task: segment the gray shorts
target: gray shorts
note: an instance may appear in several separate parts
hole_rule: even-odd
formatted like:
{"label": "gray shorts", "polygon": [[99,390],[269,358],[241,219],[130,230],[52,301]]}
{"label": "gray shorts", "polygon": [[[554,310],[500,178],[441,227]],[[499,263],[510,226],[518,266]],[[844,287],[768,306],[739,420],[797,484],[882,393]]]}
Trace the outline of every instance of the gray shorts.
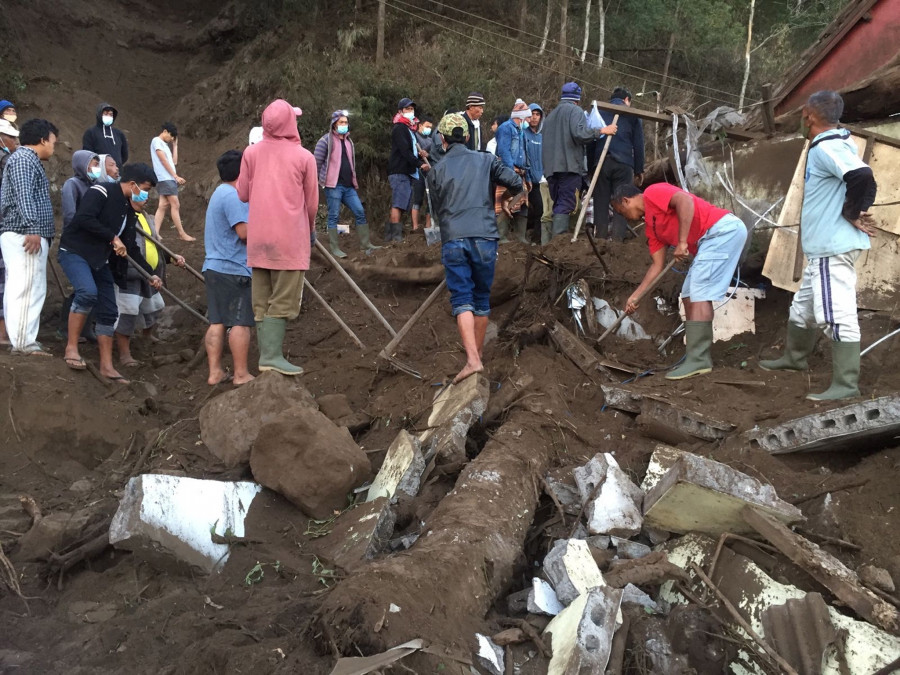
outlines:
{"label": "gray shorts", "polygon": [[409,211],[412,198],[412,180],[411,176],[402,174],[389,174],[389,183],[392,190],[392,194],[391,207],[405,211]]}
{"label": "gray shorts", "polygon": [[178,187],[176,181],[172,180],[166,180],[157,182],[156,189],[159,196],[178,196]]}

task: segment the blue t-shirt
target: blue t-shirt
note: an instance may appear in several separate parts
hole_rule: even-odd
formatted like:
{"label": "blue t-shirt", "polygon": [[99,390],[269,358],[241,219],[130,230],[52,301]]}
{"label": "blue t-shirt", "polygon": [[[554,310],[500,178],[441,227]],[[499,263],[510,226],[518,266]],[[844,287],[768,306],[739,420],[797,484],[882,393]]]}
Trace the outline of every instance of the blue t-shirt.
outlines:
{"label": "blue t-shirt", "polygon": [[847,130],[833,129],[821,133],[814,138],[813,142],[825,138],[809,151],[806,166],[804,194],[801,215],[801,235],[803,252],[809,258],[818,258],[836,255],[855,250],[867,250],[871,247],[869,236],[852,225],[842,215],[847,187],[843,177],[848,172],[866,166],[859,157],[857,147]]}
{"label": "blue t-shirt", "polygon": [[[412,138],[413,152],[414,156],[418,159],[419,155],[418,152],[418,144],[417,140],[416,135],[411,129],[409,132]],[[414,179],[418,180],[419,176],[419,172],[418,167],[410,176]]]}
{"label": "blue t-shirt", "polygon": [[240,239],[234,228],[238,223],[247,223],[249,216],[249,204],[241,201],[235,188],[231,185],[221,184],[215,190],[209,202],[206,214],[204,239],[206,255],[202,270],[211,270],[219,273],[251,277],[251,270],[247,265],[247,250],[246,243]]}

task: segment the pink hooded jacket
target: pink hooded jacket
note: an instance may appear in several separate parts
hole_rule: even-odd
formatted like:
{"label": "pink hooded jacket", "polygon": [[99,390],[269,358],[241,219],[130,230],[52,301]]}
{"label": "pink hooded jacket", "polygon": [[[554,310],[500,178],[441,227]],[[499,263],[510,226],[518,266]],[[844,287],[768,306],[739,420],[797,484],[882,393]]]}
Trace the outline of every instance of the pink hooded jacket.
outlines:
{"label": "pink hooded jacket", "polygon": [[262,116],[263,140],[245,149],[236,188],[240,199],[249,203],[247,242],[248,267],[278,270],[309,270],[311,238],[318,206],[317,168],[313,155],[301,146],[293,107],[286,100],[278,99],[269,104]]}

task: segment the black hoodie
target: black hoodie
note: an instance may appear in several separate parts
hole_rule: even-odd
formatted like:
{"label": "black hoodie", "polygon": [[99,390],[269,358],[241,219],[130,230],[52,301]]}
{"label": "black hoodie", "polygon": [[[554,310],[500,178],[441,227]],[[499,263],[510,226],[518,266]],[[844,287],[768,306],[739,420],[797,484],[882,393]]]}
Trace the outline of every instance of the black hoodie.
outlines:
{"label": "black hoodie", "polygon": [[119,112],[111,104],[104,102],[98,106],[96,114],[96,124],[85,131],[83,137],[83,149],[92,151],[97,154],[109,154],[114,158],[120,168],[127,162],[129,156],[127,140],[123,132],[111,126],[107,128],[102,121],[102,110],[107,109],[113,109],[114,122]]}

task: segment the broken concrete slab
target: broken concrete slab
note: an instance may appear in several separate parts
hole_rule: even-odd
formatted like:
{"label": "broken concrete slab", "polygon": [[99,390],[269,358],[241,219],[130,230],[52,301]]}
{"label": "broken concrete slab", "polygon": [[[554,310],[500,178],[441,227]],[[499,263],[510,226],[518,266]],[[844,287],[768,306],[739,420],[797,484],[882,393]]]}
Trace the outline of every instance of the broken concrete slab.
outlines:
{"label": "broken concrete slab", "polygon": [[325,519],[344,509],[348,503],[348,493],[367,479],[372,471],[368,457],[356,444],[346,428],[337,426],[317,409],[305,406],[297,406],[283,412],[262,427],[252,447],[250,465],[254,478],[260,483],[284,496],[312,518]]}
{"label": "broken concrete slab", "polygon": [[380,497],[392,498],[398,490],[413,498],[418,494],[420,483],[426,464],[420,450],[420,442],[406,431],[402,429],[395,438],[388,450],[383,463],[368,492],[367,501],[373,501]]}
{"label": "broken concrete slab", "polygon": [[602,384],[601,388],[604,398],[604,405],[611,408],[633,413],[640,413],[643,395],[635,390],[621,385],[610,385]]}
{"label": "broken concrete slab", "polygon": [[542,563],[544,572],[552,584],[560,601],[565,605],[569,605],[580,595],[593,588],[605,585],[602,575],[585,541],[574,539],[556,541]]}
{"label": "broken concrete slab", "polygon": [[221,569],[229,555],[230,545],[212,542],[211,533],[244,537],[244,520],[256,495],[264,488],[254,482],[228,482],[155,474],[145,474],[130,479],[109,529],[110,543],[117,548],[125,549],[166,568],[194,568],[210,573]]}
{"label": "broken concrete slab", "polygon": [[641,483],[640,487],[645,494],[650,492],[664,475],[672,468],[681,456],[683,452],[671,446],[663,444],[657,444],[654,449],[649,462],[644,478]]}
{"label": "broken concrete slab", "polygon": [[598,353],[586,345],[576,336],[559,322],[555,322],[548,332],[551,339],[558,349],[568,358],[589,378],[596,383],[600,381],[602,374],[610,379],[608,370],[600,364],[600,358]]}
{"label": "broken concrete slab", "polygon": [[642,543],[618,537],[612,536],[610,539],[610,544],[616,551],[616,555],[622,559],[635,559],[644,557],[650,554],[652,551],[651,547]]}
{"label": "broken concrete slab", "polygon": [[612,641],[616,628],[623,591],[606,587],[597,587],[583,594],[551,621],[544,633],[551,633],[553,655],[547,671],[548,675],[568,675],[580,673],[603,673],[608,663]]}
{"label": "broken concrete slab", "polygon": [[555,591],[551,585],[542,579],[536,577],[532,579],[532,587],[528,591],[526,608],[528,612],[535,614],[541,614],[549,616],[557,616],[565,607],[560,601]]}
{"label": "broken concrete slab", "polygon": [[633,536],[641,532],[642,522],[641,505],[644,495],[619,466],[611,453],[596,454],[587,465],[575,469],[575,478],[583,503],[587,504],[585,511],[589,533],[594,534],[606,534],[627,537]]}
{"label": "broken concrete slab", "polygon": [[748,524],[793,562],[834,593],[836,597],[862,617],[882,628],[895,634],[900,632],[900,614],[898,610],[861,585],[858,576],[837,559],[803,537],[793,532],[769,514],[753,507],[747,507],[742,510],[742,515]]}
{"label": "broken concrete slab", "polygon": [[504,675],[505,670],[504,663],[504,651],[501,647],[494,643],[491,638],[481,634],[476,634],[477,646],[477,651],[475,654],[475,662],[490,675]]}
{"label": "broken concrete slab", "polygon": [[[760,635],[766,635],[761,616],[767,607],[784,604],[788,599],[802,598],[807,594],[796,587],[780,583],[771,578],[755,563],[725,546],[720,553],[712,579],[722,592],[747,620],[753,630]],[[865,621],[857,620],[829,606],[830,619],[838,631],[847,630],[847,636],[844,642],[849,672],[853,675],[869,675],[900,656],[900,638],[892,635]],[[686,570],[692,562],[708,570],[717,548],[716,540],[701,534],[691,533],[665,544],[661,548],[667,551],[670,561]],[[844,675],[834,650],[828,650],[822,665],[822,675]],[[661,589],[659,599],[671,605],[689,602],[673,588],[673,583],[665,583]],[[693,583],[683,582],[695,592],[702,592],[704,587],[697,581]],[[727,615],[720,614],[721,618],[730,621]],[[761,672],[742,669],[743,672]]]}
{"label": "broken concrete slab", "polygon": [[742,513],[745,506],[752,505],[784,523],[796,522],[804,519],[800,510],[779,498],[772,487],[719,462],[690,453],[684,452],[644,499],[644,519],[648,526],[676,533],[684,533],[693,531],[716,535],[726,532],[743,533],[753,531],[744,520]]}
{"label": "broken concrete slab", "polygon": [[466,458],[465,442],[469,429],[485,412],[489,398],[489,382],[482,374],[468,378],[457,384],[451,384],[436,395],[427,424],[428,428],[418,436],[426,463],[436,456],[441,463],[464,462]]}
{"label": "broken concrete slab", "polygon": [[269,370],[250,382],[213,398],[201,410],[199,416],[201,438],[209,450],[229,468],[249,463],[251,448],[261,428],[284,411],[299,406],[303,406],[315,409],[317,405],[308,390],[295,378],[285,376]]}
{"label": "broken concrete slab", "polygon": [[576,516],[581,513],[582,500],[574,478],[573,468],[558,468],[550,471],[545,478],[545,489],[562,507],[565,513]]}
{"label": "broken concrete slab", "polygon": [[808,415],[766,428],[756,428],[746,432],[745,437],[752,448],[760,448],[774,454],[847,449],[853,447],[864,447],[873,449],[896,438],[900,430],[900,395],[892,395],[850,404],[822,412]]}
{"label": "broken concrete slab", "polygon": [[[734,430],[736,425],[715,419],[707,415],[686,408],[682,405],[677,405],[659,397],[645,395],[641,401],[640,415],[637,421],[651,423],[654,428],[664,428],[675,433],[677,443],[680,439],[678,435],[684,436],[690,439],[700,439],[706,441],[715,441],[728,437]],[[669,438],[663,438],[664,443]]]}
{"label": "broken concrete slab", "polygon": [[640,606],[652,612],[660,613],[662,611],[658,604],[646,593],[633,584],[629,583],[622,590],[622,605],[632,604]]}
{"label": "broken concrete slab", "polygon": [[[755,334],[755,300],[766,298],[765,290],[739,287],[729,287],[727,294],[723,297],[713,302],[715,309],[713,317],[713,342],[728,341],[733,337],[745,333]],[[685,321],[685,312],[683,302],[679,301],[679,310],[681,319]],[[729,302],[721,302],[727,298]]]}
{"label": "broken concrete slab", "polygon": [[335,522],[330,536],[331,540],[338,542],[337,546],[332,555],[335,563],[345,570],[351,570],[379,554],[387,551],[393,532],[396,521],[396,515],[387,498],[382,497],[370,502],[365,502],[343,513]]}

